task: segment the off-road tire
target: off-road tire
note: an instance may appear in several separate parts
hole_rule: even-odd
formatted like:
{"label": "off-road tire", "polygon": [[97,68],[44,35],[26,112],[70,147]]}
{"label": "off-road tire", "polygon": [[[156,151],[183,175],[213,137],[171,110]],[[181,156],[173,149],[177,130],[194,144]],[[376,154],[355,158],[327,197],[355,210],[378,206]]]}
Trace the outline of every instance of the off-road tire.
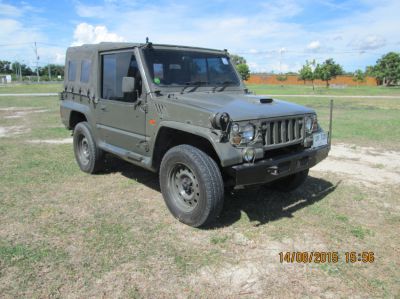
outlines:
{"label": "off-road tire", "polygon": [[224,185],[220,170],[217,164],[212,158],[202,151],[195,147],[188,145],[178,145],[167,151],[162,160],[160,168],[160,187],[166,204],[171,213],[180,221],[193,227],[207,226],[213,222],[219,215],[223,207],[224,195]]}
{"label": "off-road tire", "polygon": [[102,170],[104,162],[103,155],[103,151],[97,147],[90,129],[89,123],[85,122],[80,122],[75,126],[73,136],[73,144],[75,157],[80,169],[84,172],[92,174],[96,173]]}
{"label": "off-road tire", "polygon": [[302,171],[288,176],[277,180],[273,182],[269,185],[271,188],[281,192],[289,192],[293,191],[302,185],[306,180],[308,176],[309,170],[307,169]]}

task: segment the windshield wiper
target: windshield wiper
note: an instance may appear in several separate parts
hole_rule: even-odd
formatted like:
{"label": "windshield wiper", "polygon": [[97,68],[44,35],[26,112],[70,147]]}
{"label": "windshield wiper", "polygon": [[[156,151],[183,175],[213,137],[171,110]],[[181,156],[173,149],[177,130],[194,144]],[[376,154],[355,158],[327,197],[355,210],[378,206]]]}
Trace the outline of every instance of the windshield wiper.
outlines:
{"label": "windshield wiper", "polygon": [[206,81],[188,81],[190,82],[186,82],[185,85],[181,91],[181,95],[188,87],[194,86],[193,87],[189,92],[192,92],[196,90],[199,86],[204,85],[209,83]]}
{"label": "windshield wiper", "polygon": [[238,82],[230,81],[225,81],[223,82],[218,82],[216,86],[214,87],[213,92],[215,92],[218,87],[222,87],[217,91],[219,92],[223,91],[225,88],[231,85],[236,85],[237,83]]}

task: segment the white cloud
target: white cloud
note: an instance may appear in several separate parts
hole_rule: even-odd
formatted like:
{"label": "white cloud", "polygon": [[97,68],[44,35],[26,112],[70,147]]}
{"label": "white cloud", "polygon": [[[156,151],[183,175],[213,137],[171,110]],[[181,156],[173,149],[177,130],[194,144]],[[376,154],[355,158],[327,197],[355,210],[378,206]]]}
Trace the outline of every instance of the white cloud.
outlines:
{"label": "white cloud", "polygon": [[315,41],[310,42],[307,46],[307,49],[311,50],[315,50],[313,51],[320,49],[321,46],[320,41],[317,40]]}
{"label": "white cloud", "polygon": [[299,3],[299,1],[289,0],[281,0],[279,1],[264,1],[261,5],[269,16],[274,18],[279,19],[287,17],[291,17],[299,14],[303,9]]}
{"label": "white cloud", "polygon": [[88,6],[81,3],[78,3],[75,8],[78,15],[79,16],[83,18],[91,18],[96,17],[98,18],[103,16],[108,10],[101,6]]}
{"label": "white cloud", "polygon": [[58,64],[64,64],[65,62],[65,52],[61,53],[56,53],[55,58],[55,63]]}
{"label": "white cloud", "polygon": [[385,46],[386,44],[386,40],[382,36],[374,35],[369,35],[362,38],[355,39],[355,40],[350,43],[351,46],[356,49],[361,50],[373,50],[381,48]]}
{"label": "white cloud", "polygon": [[[400,42],[400,37],[398,33],[400,4],[400,0],[385,0],[381,3],[371,0],[342,1],[326,0],[311,1],[307,0],[255,0],[249,6],[238,0],[223,0],[203,2],[192,0],[181,2],[174,0],[164,0],[161,5],[150,1],[134,0],[113,0],[91,1],[92,5],[86,0],[73,0],[69,5],[75,6],[75,15],[69,15],[70,26],[61,24],[62,28],[58,28],[55,18],[47,8],[30,7],[24,2],[0,1],[0,39],[2,44],[13,44],[12,46],[0,48],[0,57],[6,57],[33,59],[32,42],[38,41],[41,62],[63,62],[65,49],[61,46],[50,47],[43,43],[52,43],[66,45],[72,44],[95,43],[103,41],[121,41],[144,42],[146,35],[155,43],[180,44],[222,49],[227,48],[230,53],[238,53],[245,57],[253,71],[264,70],[279,72],[280,49],[285,48],[282,57],[283,70],[294,70],[307,59],[316,59],[320,61],[332,57],[349,71],[375,62],[379,56],[389,51],[396,51]],[[321,8],[327,10],[323,18],[309,18],[313,14],[318,14]],[[24,46],[13,46],[23,42]],[[52,38],[58,33],[60,38]]]}
{"label": "white cloud", "polygon": [[[133,1],[129,3],[122,1],[106,0],[101,4],[90,5],[78,3],[75,8],[79,16],[94,19],[103,24],[112,32],[133,42],[143,41],[147,35],[153,43],[181,44],[223,49],[227,48],[230,53],[238,53],[251,62],[251,71],[266,70],[264,69],[279,71],[280,49],[285,48],[282,57],[283,70],[295,70],[308,59],[324,60],[332,57],[349,71],[375,62],[378,54],[370,52],[378,48],[383,52],[390,50],[385,42],[391,39],[393,46],[399,41],[396,24],[399,24],[397,13],[400,9],[398,0],[384,0],[386,5],[379,5],[369,0],[358,0],[360,9],[353,11],[354,3],[347,1],[340,4],[332,0],[318,0],[315,5],[307,1],[283,0],[278,2],[270,0],[254,1],[252,8],[238,6],[238,2],[234,1],[221,10],[209,10],[217,3],[200,5],[190,0],[184,3],[171,0],[165,0],[163,7],[147,2]],[[316,9],[316,5],[328,7],[331,12],[323,21],[319,21],[310,28],[307,19],[309,13]],[[223,5],[222,1],[217,1],[218,5]],[[361,55],[361,50],[367,51]],[[352,50],[348,50],[350,43]]]}
{"label": "white cloud", "polygon": [[72,44],[74,46],[90,43],[111,42],[122,42],[126,40],[122,37],[115,33],[109,32],[106,26],[98,25],[100,26],[95,26],[85,23],[81,23],[76,26],[74,33],[74,40]]}
{"label": "white cloud", "polygon": [[17,17],[21,16],[22,13],[20,9],[19,9],[15,6],[10,5],[6,4],[0,3],[0,15],[10,17]]}

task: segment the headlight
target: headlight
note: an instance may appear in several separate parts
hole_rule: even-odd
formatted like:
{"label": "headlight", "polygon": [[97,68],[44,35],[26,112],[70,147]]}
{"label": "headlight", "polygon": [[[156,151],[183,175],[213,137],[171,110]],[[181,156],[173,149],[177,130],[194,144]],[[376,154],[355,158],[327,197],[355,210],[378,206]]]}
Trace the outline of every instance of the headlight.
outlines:
{"label": "headlight", "polygon": [[242,137],[248,142],[253,140],[255,135],[255,127],[251,124],[247,124],[242,130]]}
{"label": "headlight", "polygon": [[222,113],[217,113],[210,119],[211,123],[214,128],[219,129],[225,131],[230,121],[230,117],[228,113],[224,112]]}
{"label": "headlight", "polygon": [[311,132],[312,126],[313,121],[311,117],[307,117],[306,120],[305,125],[305,129],[306,127],[307,132]]}
{"label": "headlight", "polygon": [[239,145],[248,143],[254,140],[256,134],[256,130],[254,125],[250,123],[243,125],[242,126],[237,123],[233,123],[231,127],[231,142],[235,145]]}
{"label": "headlight", "polygon": [[245,148],[243,151],[243,159],[248,163],[253,162],[255,157],[255,150],[252,148]]}
{"label": "headlight", "polygon": [[316,115],[312,115],[310,116],[306,116],[305,121],[305,128],[307,133],[309,133],[316,132],[318,129],[318,123]]}
{"label": "headlight", "polygon": [[240,129],[240,128],[239,124],[235,123],[232,125],[232,133],[237,134],[239,133]]}

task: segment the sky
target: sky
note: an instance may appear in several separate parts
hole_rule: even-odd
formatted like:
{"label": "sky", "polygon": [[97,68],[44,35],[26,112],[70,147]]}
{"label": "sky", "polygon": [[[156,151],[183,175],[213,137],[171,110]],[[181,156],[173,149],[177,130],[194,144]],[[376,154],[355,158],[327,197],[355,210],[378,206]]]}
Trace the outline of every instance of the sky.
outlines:
{"label": "sky", "polygon": [[247,61],[252,72],[278,72],[298,71],[306,60],[314,59],[319,62],[332,58],[350,72],[373,64],[384,54],[391,51],[400,52],[400,0],[355,0],[349,1],[317,0],[243,1],[229,0],[200,1],[190,0],[181,1],[169,0],[147,1],[142,0],[64,1],[45,0],[39,1],[12,1],[0,0],[0,60],[20,61],[32,67],[36,65],[34,41],[36,42],[40,65],[51,63],[64,64],[66,48],[70,46],[107,41],[145,42],[147,36],[152,43],[174,44],[221,49],[228,49],[229,53],[242,55]]}

